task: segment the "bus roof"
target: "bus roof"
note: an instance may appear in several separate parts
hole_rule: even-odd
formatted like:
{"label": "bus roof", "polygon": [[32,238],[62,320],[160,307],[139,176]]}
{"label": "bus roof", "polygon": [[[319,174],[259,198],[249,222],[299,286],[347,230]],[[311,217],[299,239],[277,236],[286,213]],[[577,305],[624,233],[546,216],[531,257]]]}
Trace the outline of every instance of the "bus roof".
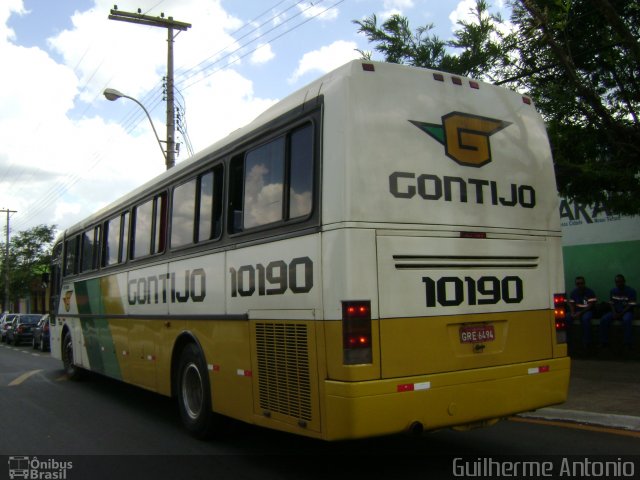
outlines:
{"label": "bus roof", "polygon": [[[223,138],[166,171],[151,179],[90,216],[66,229],[65,233],[74,233],[81,231],[114,214],[134,200],[142,196],[149,195],[163,185],[169,183],[170,179],[178,178],[200,167],[206,159],[211,159],[214,154],[222,156],[229,152],[231,147],[250,139],[253,133],[261,127],[266,125],[298,107],[304,108],[306,102],[328,94],[339,88],[356,72],[362,72],[363,68],[383,72],[391,70],[397,71],[403,69],[415,71],[439,73],[431,70],[403,65],[361,60],[353,60],[330,72],[292,93],[266,110],[245,126],[239,128]],[[477,81],[485,88],[505,89]]]}

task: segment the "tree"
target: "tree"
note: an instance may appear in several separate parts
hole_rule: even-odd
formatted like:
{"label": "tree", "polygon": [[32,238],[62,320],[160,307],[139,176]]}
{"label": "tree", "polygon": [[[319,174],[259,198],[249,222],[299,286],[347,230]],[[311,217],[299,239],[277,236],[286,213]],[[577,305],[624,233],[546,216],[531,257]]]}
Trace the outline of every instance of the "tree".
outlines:
{"label": "tree", "polygon": [[[11,302],[29,295],[31,286],[34,281],[40,281],[42,274],[48,272],[51,261],[51,251],[56,229],[55,225],[39,225],[30,229],[16,233],[10,240],[9,249],[9,262],[10,276],[9,289]],[[6,261],[3,257],[0,279],[0,291],[4,293]],[[0,248],[5,252],[5,244],[0,244]]]}
{"label": "tree", "polygon": [[510,33],[501,18],[490,13],[486,0],[478,0],[470,22],[460,22],[452,40],[447,41],[425,36],[434,26],[419,27],[413,35],[406,18],[395,15],[378,28],[375,16],[355,22],[387,61],[443,70],[452,73],[480,78],[515,89],[523,90],[532,97],[546,122],[554,156],[559,190],[562,195],[584,203],[602,202],[613,213],[640,214],[640,203],[634,200],[640,196],[640,127],[638,119],[640,96],[640,4],[627,0],[511,0],[513,28]]}
{"label": "tree", "polygon": [[[498,15],[491,13],[486,0],[477,0],[476,7],[472,11],[472,21],[460,21],[452,40],[445,41],[429,33],[434,27],[433,23],[419,28],[413,33],[406,17],[395,14],[378,27],[376,14],[362,20],[353,20],[359,27],[358,32],[366,35],[370,43],[376,43],[375,50],[383,54],[386,62],[403,64],[446,71],[451,73],[494,81],[500,79],[511,62],[509,55],[516,37],[506,32],[502,18]],[[373,53],[360,51],[364,58],[371,58]],[[455,53],[448,52],[447,47],[453,48]]]}
{"label": "tree", "polygon": [[636,200],[640,194],[640,125],[638,119],[640,104],[640,59],[639,46],[640,4],[631,1],[587,0],[520,0],[512,3],[512,20],[518,27],[518,75],[510,85],[528,90],[546,120],[552,146],[560,192],[583,203],[603,202],[611,212],[630,214],[640,213],[640,203]]}

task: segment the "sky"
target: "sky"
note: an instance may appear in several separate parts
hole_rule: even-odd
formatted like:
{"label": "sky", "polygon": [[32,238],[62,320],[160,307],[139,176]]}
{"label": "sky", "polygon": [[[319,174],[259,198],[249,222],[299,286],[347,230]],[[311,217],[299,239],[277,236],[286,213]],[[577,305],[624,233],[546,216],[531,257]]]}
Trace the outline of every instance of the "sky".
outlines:
{"label": "sky", "polygon": [[[475,0],[314,0],[1,0],[0,5],[0,161],[0,209],[11,209],[10,228],[12,234],[40,224],[56,225],[60,230],[71,226],[166,170],[164,159],[144,111],[132,101],[123,98],[111,103],[102,94],[105,88],[114,88],[140,101],[150,113],[161,140],[165,139],[166,104],[163,99],[163,81],[167,66],[167,31],[163,28],[139,25],[107,19],[115,1],[120,11],[170,17],[193,26],[175,37],[174,60],[176,95],[183,134],[176,133],[180,148],[177,164],[247,123],[279,100],[340,65],[360,57],[358,50],[374,50],[353,22],[375,14],[381,23],[394,12],[408,17],[413,28],[432,23],[436,35],[449,40],[457,21],[467,19]],[[492,0],[490,9],[508,18],[504,0]],[[0,213],[0,229],[6,227],[6,213]]]}

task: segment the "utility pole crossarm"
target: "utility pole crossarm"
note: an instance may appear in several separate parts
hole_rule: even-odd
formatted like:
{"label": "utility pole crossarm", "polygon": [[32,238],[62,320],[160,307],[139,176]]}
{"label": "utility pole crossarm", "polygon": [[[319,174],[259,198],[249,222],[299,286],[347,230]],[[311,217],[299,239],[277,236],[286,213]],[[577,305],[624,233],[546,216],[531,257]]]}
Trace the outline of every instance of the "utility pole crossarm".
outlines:
{"label": "utility pole crossarm", "polygon": [[185,31],[192,26],[191,24],[174,20],[173,17],[163,18],[165,17],[155,17],[138,13],[131,12],[127,12],[111,9],[108,18],[110,19],[151,26],[158,26],[168,28],[172,28],[178,30]]}

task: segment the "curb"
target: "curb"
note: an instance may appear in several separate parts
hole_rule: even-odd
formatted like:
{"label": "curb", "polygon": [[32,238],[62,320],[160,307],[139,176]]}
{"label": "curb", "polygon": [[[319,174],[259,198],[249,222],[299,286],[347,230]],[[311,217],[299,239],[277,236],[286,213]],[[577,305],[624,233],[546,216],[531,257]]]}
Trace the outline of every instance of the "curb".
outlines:
{"label": "curb", "polygon": [[631,431],[640,432],[640,417],[626,415],[608,414],[584,411],[555,408],[543,408],[533,412],[522,413],[516,416],[527,418],[536,418],[540,419],[565,421],[583,424],[600,426]]}

